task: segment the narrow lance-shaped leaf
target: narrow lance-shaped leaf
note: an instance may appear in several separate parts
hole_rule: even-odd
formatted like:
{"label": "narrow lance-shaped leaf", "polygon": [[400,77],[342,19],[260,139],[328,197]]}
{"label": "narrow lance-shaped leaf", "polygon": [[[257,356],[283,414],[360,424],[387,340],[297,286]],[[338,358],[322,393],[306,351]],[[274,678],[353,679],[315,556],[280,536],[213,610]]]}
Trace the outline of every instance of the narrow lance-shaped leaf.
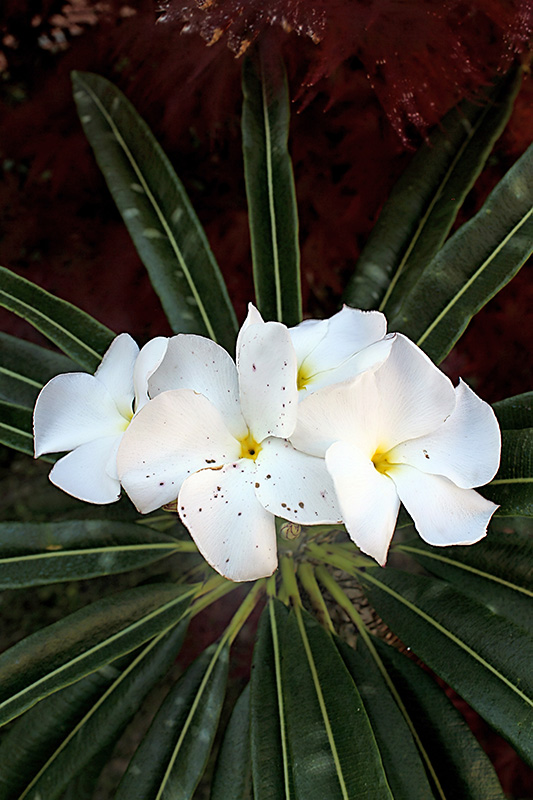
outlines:
{"label": "narrow lance-shaped leaf", "polygon": [[[33,800],[39,796],[48,800],[57,800],[70,781],[78,774],[84,771],[94,758],[103,752],[108,757],[114,744],[133,715],[137,713],[146,695],[163,676],[173,664],[181,648],[188,624],[184,621],[165,634],[157,637],[126,662],[115,668],[115,664],[108,665],[104,671],[111,673],[112,679],[91,706],[79,714],[75,724],[60,738],[52,731],[53,746],[48,748],[48,756],[44,763],[34,764],[25,777],[23,794],[16,800]],[[15,724],[25,731],[24,722],[37,716],[40,706],[51,703],[55,698],[48,698]]]}
{"label": "narrow lance-shaped leaf", "polygon": [[530,538],[516,533],[509,535],[491,530],[487,536],[473,547],[458,546],[442,548],[429,546],[420,540],[399,545],[397,549],[410,555],[430,572],[448,581],[462,591],[482,602],[494,612],[509,619],[514,624],[524,628],[533,637],[533,619],[531,613],[533,598],[533,543]]}
{"label": "narrow lance-shaped leaf", "polygon": [[533,428],[533,392],[528,392],[516,396],[507,398],[492,404],[500,425],[503,430],[516,429]]}
{"label": "narrow lance-shaped leaf", "polygon": [[32,409],[38,394],[43,385],[50,379],[58,374],[74,371],[79,368],[71,360],[62,355],[51,351],[37,345],[7,334],[0,333],[0,399],[17,405]]}
{"label": "narrow lance-shaped leaf", "polygon": [[242,130],[245,176],[252,250],[254,280],[257,305],[265,319],[281,321],[289,326],[299,324],[302,316],[299,260],[298,227],[296,200],[292,166],[288,148],[290,113],[287,80],[283,64],[260,49],[255,57],[245,59],[243,66],[243,91]]}
{"label": "narrow lance-shaped leaf", "polygon": [[252,781],[250,737],[250,684],[248,684],[237,700],[228,723],[218,755],[212,785],[210,800],[252,800]]}
{"label": "narrow lance-shaped leaf", "polygon": [[10,522],[0,523],[0,588],[16,588],[89,578],[123,572],[148,564],[180,550],[195,552],[195,546],[189,542],[179,542],[169,536],[142,525],[124,522],[100,520],[72,520],[67,522],[49,523],[24,523]]}
{"label": "narrow lance-shaped leaf", "polygon": [[510,115],[521,77],[521,70],[512,70],[493,87],[484,93],[475,101],[465,101],[448,113],[426,143],[422,145],[395,186],[362,252],[344,297],[348,304],[362,308],[386,308],[386,314],[392,314],[407,287],[415,282],[420,271],[435,255],[442,245],[468,192],[480,173],[495,142],[503,130]]}
{"label": "narrow lance-shaped leaf", "polygon": [[74,361],[87,371],[94,373],[102,356],[114,337],[113,332],[81,310],[67,302],[51,294],[7,269],[0,266],[0,305],[20,316],[31,324]]}
{"label": "narrow lance-shaped leaf", "polygon": [[111,83],[103,77],[89,73],[72,72],[74,95],[82,125],[112,194],[173,330],[206,335],[232,351],[238,324],[225,284],[202,227],[172,166],[148,127],[124,95]]}
{"label": "narrow lance-shaped leaf", "polygon": [[502,430],[502,451],[500,467],[495,477],[491,483],[480,490],[482,494],[501,506],[496,513],[502,516],[533,516],[533,428],[525,428],[517,430]]}
{"label": "narrow lance-shaped leaf", "polygon": [[286,714],[282,678],[281,657],[281,642],[288,615],[287,608],[277,599],[271,598],[263,611],[259,624],[256,642],[254,648],[251,678],[251,744],[254,796],[255,800],[276,800],[281,797],[290,800],[294,797],[290,756],[288,746]]}
{"label": "narrow lance-shaped leaf", "polygon": [[395,800],[426,800],[435,796],[429,784],[425,769],[411,732],[401,711],[395,702],[384,679],[370,653],[359,636],[355,650],[336,637],[335,643],[354,682],[360,695],[377,743],[392,795]]}
{"label": "narrow lance-shaped leaf", "polygon": [[374,647],[388,674],[414,727],[435,772],[445,799],[466,798],[470,800],[504,800],[504,795],[493,767],[463,718],[431,676],[408,658],[378,639],[372,638]]}
{"label": "narrow lance-shaped leaf", "polygon": [[149,730],[135,753],[115,795],[115,800],[128,800],[136,796],[148,800],[190,800],[204,770],[216,731],[225,693],[229,654],[229,646],[212,645],[193,663],[164,700]]}
{"label": "narrow lance-shaped leaf", "polygon": [[389,568],[360,573],[359,578],[371,603],[393,632],[511,743],[524,759],[533,763],[533,742],[530,733],[533,722],[533,687],[531,679],[531,665],[533,658],[533,639],[520,628],[474,599],[458,591],[443,581],[410,574]]}
{"label": "narrow lance-shaped leaf", "polygon": [[284,631],[282,647],[283,682],[290,749],[292,757],[295,794],[296,800],[347,800],[364,796],[370,800],[392,800],[393,795],[385,773],[375,738],[361,698],[329,634],[307,613],[299,609],[290,615]]}
{"label": "narrow lance-shaped leaf", "polygon": [[0,443],[31,456],[34,454],[33,441],[33,415],[31,409],[11,403],[0,401]]}
{"label": "narrow lance-shaped leaf", "polygon": [[176,585],[156,584],[131,589],[97,601],[22,640],[0,656],[0,724],[4,724],[46,696],[96,670],[106,663],[127,653],[176,623],[185,613],[194,591]]}
{"label": "narrow lance-shaped leaf", "polygon": [[410,337],[437,363],[445,357],[466,328],[470,320],[517,272],[533,251],[533,144],[507,173],[490,195],[480,211],[454,234],[435,257],[420,273],[415,284],[406,291],[397,307],[389,318],[389,329],[402,332]]}

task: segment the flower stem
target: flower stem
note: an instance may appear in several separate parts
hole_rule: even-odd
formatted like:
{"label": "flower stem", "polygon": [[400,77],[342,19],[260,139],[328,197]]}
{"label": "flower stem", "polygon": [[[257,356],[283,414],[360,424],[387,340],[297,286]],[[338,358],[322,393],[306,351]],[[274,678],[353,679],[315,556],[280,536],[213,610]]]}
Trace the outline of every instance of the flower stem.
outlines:
{"label": "flower stem", "polygon": [[331,633],[335,633],[335,631],[328,609],[316,580],[312,565],[308,562],[304,562],[299,565],[297,574],[299,579],[309,598],[317,619],[323,627]]}
{"label": "flower stem", "polygon": [[295,574],[295,567],[293,558],[288,553],[282,557],[280,565],[281,570],[282,584],[290,605],[294,608],[299,608],[302,606]]}
{"label": "flower stem", "polygon": [[229,624],[225,631],[221,642],[229,641],[231,647],[236,637],[242,628],[251,613],[254,609],[258,601],[265,591],[266,581],[262,579],[255,582]]}

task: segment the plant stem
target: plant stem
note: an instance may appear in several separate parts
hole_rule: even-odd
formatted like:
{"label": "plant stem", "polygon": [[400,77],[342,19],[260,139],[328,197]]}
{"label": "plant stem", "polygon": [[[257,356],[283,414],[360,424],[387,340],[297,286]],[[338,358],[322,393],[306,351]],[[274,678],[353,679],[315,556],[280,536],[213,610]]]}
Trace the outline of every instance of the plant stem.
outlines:
{"label": "plant stem", "polygon": [[336,633],[325,602],[315,577],[312,565],[308,561],[300,564],[297,574],[299,579],[309,598],[316,616],[322,626],[331,633]]}

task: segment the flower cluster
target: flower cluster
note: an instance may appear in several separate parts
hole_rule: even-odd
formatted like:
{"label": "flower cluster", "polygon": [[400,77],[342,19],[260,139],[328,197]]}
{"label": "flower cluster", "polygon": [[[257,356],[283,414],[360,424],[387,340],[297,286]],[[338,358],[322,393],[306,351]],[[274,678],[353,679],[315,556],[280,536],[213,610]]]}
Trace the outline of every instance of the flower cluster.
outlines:
{"label": "flower cluster", "polygon": [[499,465],[500,433],[494,412],[461,381],[457,389],[418,347],[401,334],[386,334],[386,319],[380,312],[365,312],[346,307],[327,321],[309,320],[290,330],[281,323],[266,322],[252,305],[237,339],[235,363],[225,350],[205,337],[186,334],[152,340],[140,351],[127,333],[113,341],[94,377],[81,372],[55,377],[41,390],[34,412],[35,454],[71,450],[51,469],[50,480],[74,496],[93,503],[113,503],[123,487],[141,514],[165,506],[175,509],[208,563],[227,578],[240,582],[270,575],[277,567],[275,516],[303,525],[342,523],[360,549],[384,565],[402,501],[422,538],[433,545],[470,544],[482,538],[496,506],[472,489],[493,479]]}

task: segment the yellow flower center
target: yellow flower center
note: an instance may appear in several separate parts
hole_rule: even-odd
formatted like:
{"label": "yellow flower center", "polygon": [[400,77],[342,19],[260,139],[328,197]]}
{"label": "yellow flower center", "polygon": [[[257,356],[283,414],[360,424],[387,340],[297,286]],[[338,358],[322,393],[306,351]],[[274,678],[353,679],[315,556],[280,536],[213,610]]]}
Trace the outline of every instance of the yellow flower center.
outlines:
{"label": "yellow flower center", "polygon": [[298,368],[297,379],[297,387],[298,391],[305,389],[309,383],[311,383],[314,376],[311,372],[310,368],[305,366],[305,362]]}
{"label": "yellow flower center", "polygon": [[377,471],[386,475],[392,463],[388,458],[390,451],[388,450],[385,452],[378,447],[371,459]]}
{"label": "yellow flower center", "polygon": [[249,430],[247,436],[239,440],[241,444],[241,449],[240,458],[248,458],[255,461],[258,455],[262,448],[260,444],[254,439],[252,435]]}

